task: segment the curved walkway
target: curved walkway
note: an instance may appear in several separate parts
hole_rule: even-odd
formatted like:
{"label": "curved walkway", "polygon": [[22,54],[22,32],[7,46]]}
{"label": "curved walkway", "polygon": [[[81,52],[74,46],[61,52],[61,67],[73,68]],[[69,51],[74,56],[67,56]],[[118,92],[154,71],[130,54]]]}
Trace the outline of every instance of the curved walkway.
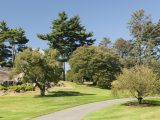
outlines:
{"label": "curved walkway", "polygon": [[46,115],[42,116],[32,119],[33,120],[80,120],[87,114],[94,111],[104,108],[104,107],[119,103],[126,102],[134,99],[132,98],[125,98],[123,99],[119,99],[109,100],[98,102],[86,104],[78,106],[71,108],[66,109],[59,111]]}

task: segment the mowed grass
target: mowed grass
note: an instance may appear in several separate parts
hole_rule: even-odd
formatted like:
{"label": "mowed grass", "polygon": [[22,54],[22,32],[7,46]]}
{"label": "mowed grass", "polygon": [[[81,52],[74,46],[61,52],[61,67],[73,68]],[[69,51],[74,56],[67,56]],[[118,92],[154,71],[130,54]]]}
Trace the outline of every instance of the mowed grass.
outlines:
{"label": "mowed grass", "polygon": [[84,86],[82,85],[78,85],[71,83],[66,83],[68,84],[72,87],[68,88],[59,88],[55,89],[49,93],[46,97],[30,96],[6,96],[0,97],[0,120],[23,120],[30,119],[34,117],[42,115],[56,111],[78,105],[88,103],[105,100],[110,99],[114,98],[113,97],[111,94],[110,90],[101,89],[97,88]]}
{"label": "mowed grass", "polygon": [[107,107],[101,110],[99,110],[95,112],[91,113],[83,118],[83,120],[160,120],[160,98],[154,98],[156,99],[152,99],[152,103],[154,103],[157,105],[150,106],[146,107],[148,106],[139,107],[141,106],[126,106],[123,104],[114,105],[109,107]]}

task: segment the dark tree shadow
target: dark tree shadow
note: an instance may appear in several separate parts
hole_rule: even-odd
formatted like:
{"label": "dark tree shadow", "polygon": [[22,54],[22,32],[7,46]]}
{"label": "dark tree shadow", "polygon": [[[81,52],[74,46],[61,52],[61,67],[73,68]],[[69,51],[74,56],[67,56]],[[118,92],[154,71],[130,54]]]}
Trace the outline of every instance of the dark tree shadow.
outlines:
{"label": "dark tree shadow", "polygon": [[128,102],[121,105],[128,106],[133,106],[146,107],[153,107],[160,106],[160,100],[143,100],[142,104],[140,104],[136,101]]}
{"label": "dark tree shadow", "polygon": [[[89,94],[83,93],[72,91],[51,91],[53,92],[49,92],[49,94],[44,96],[45,97],[61,97],[74,96],[78,96],[91,95],[96,95],[94,94]],[[37,97],[42,97],[40,96],[34,96]]]}
{"label": "dark tree shadow", "polygon": [[1,117],[0,115],[0,120],[2,118],[3,119],[5,117]]}

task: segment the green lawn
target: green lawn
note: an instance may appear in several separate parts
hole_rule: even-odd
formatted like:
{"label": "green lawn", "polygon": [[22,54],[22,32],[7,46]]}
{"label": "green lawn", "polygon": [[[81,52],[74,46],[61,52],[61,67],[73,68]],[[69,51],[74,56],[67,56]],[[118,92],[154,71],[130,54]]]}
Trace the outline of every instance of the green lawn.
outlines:
{"label": "green lawn", "polygon": [[56,111],[66,108],[78,105],[92,102],[105,100],[108,99],[112,99],[111,92],[108,90],[90,87],[85,86],[81,85],[77,85],[72,83],[69,84],[72,84],[73,88],[65,89],[56,89],[56,91],[50,93],[48,96],[44,97],[23,96],[12,97],[10,96],[0,97],[0,120],[22,120],[29,119],[33,117],[45,114]]}
{"label": "green lawn", "polygon": [[84,118],[83,120],[160,120],[160,99],[156,98],[158,99],[152,99],[153,101],[151,102],[158,104],[154,106],[143,107],[137,106],[126,106],[122,104],[114,105],[103,109],[95,112],[91,113],[85,117]]}

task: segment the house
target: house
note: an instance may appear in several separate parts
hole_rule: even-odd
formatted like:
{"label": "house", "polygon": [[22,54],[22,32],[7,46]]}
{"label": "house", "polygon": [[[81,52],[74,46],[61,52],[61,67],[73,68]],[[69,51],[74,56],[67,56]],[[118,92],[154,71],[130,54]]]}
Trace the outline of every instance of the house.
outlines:
{"label": "house", "polygon": [[10,71],[8,71],[0,69],[0,83],[1,85],[6,87],[15,85],[20,84],[22,84],[23,73],[18,74],[20,75],[14,76],[12,80],[9,80],[9,77]]}

